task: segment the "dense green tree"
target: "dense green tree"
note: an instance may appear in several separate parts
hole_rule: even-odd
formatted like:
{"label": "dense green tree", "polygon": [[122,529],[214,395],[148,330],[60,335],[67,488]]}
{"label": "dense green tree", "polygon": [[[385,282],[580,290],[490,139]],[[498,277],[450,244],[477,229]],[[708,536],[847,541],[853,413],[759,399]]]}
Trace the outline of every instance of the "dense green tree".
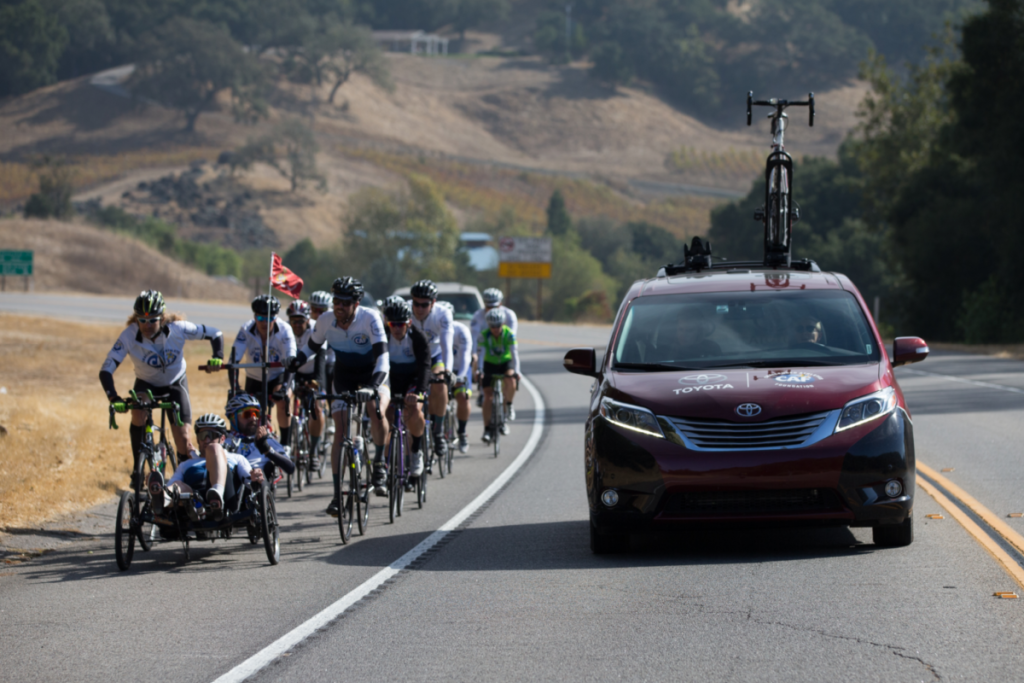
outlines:
{"label": "dense green tree", "polygon": [[572,219],[566,207],[563,195],[560,190],[556,189],[551,196],[547,210],[547,231],[550,235],[557,236],[564,236],[572,230]]}
{"label": "dense green tree", "polygon": [[196,121],[201,114],[212,109],[218,92],[229,91],[236,120],[251,122],[266,115],[267,105],[264,99],[266,73],[263,66],[250,55],[222,28],[209,23],[180,17],[176,17],[140,40],[135,73],[130,84],[136,96],[150,99],[182,111],[186,119],[185,131],[194,132]]}
{"label": "dense green tree", "polygon": [[393,88],[387,63],[369,28],[330,18],[309,26],[302,36],[299,43],[288,50],[286,69],[292,79],[301,82],[308,82],[318,87],[328,83],[331,88],[327,102],[334,103],[337,92],[355,72],[365,73],[378,86],[389,91]]}
{"label": "dense green tree", "polygon": [[53,83],[56,79],[59,61],[68,43],[68,33],[57,17],[49,13],[39,0],[23,0],[19,2],[0,4],[0,97],[18,94]]}
{"label": "dense green tree", "polygon": [[454,29],[459,32],[461,40],[465,41],[465,33],[468,29],[477,28],[485,24],[498,22],[507,19],[510,9],[510,4],[508,0],[447,0],[446,7],[446,18],[451,22]]}

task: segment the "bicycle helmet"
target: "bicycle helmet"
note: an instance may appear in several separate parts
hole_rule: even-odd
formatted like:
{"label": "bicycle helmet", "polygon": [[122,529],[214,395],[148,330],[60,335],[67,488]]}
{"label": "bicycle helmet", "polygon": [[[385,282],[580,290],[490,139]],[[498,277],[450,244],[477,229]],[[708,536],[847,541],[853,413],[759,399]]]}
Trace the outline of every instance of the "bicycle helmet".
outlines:
{"label": "bicycle helmet", "polygon": [[500,305],[503,300],[503,293],[500,289],[494,288],[487,288],[482,294],[483,301],[487,307],[494,307]]}
{"label": "bicycle helmet", "polygon": [[362,297],[365,291],[361,282],[355,278],[349,277],[343,277],[335,280],[332,286],[332,290],[334,297],[345,299],[353,299],[358,302]]}
{"label": "bicycle helmet", "polygon": [[135,313],[141,316],[159,316],[163,314],[165,310],[165,302],[161,292],[154,290],[146,290],[141,292],[135,301],[134,306]]}
{"label": "bicycle helmet", "polygon": [[239,393],[229,398],[225,408],[225,413],[230,420],[233,426],[237,427],[237,415],[241,410],[252,407],[262,410],[260,403],[254,396],[246,393]]}
{"label": "bicycle helmet", "polygon": [[304,318],[308,320],[311,316],[311,309],[309,303],[301,300],[294,300],[289,306],[287,310],[287,318],[298,317]]}
{"label": "bicycle helmet", "polygon": [[280,310],[280,303],[277,298],[269,295],[259,295],[252,300],[251,308],[254,314],[268,316],[272,318],[277,316]]}
{"label": "bicycle helmet", "polygon": [[446,310],[454,316],[454,307],[452,303],[447,301],[442,301],[440,300],[435,303],[436,307]]}
{"label": "bicycle helmet", "polygon": [[314,291],[310,298],[310,305],[319,308],[329,309],[332,305],[332,297],[330,293],[322,290]]}
{"label": "bicycle helmet", "polygon": [[228,425],[224,419],[218,415],[212,413],[208,413],[200,416],[195,422],[194,427],[197,434],[201,431],[212,429],[222,433],[227,433],[228,429]]}
{"label": "bicycle helmet", "polygon": [[435,283],[430,280],[420,280],[410,287],[411,296],[417,298],[424,298],[434,300],[437,298],[438,289]]}
{"label": "bicycle helmet", "polygon": [[391,296],[384,300],[382,309],[386,322],[402,323],[407,323],[410,321],[412,312],[408,303],[401,296]]}
{"label": "bicycle helmet", "polygon": [[503,311],[495,308],[488,311],[486,315],[486,321],[488,326],[496,326],[505,324],[505,315]]}

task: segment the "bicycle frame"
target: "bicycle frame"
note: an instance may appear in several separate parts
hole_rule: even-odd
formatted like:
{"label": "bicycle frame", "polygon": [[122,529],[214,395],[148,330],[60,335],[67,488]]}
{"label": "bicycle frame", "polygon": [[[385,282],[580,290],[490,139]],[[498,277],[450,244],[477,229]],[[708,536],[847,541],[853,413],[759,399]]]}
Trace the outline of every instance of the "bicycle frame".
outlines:
{"label": "bicycle frame", "polygon": [[769,267],[791,267],[792,224],[799,220],[799,207],[792,201],[793,183],[793,159],[784,149],[784,136],[788,121],[785,109],[791,106],[809,106],[809,125],[813,128],[815,117],[814,96],[811,92],[806,101],[791,101],[773,98],[766,100],[753,100],[753,92],[747,92],[747,126],[752,124],[752,106],[771,106],[775,111],[767,116],[771,121],[772,143],[765,170],[765,200],[763,206],[755,212],[754,219],[764,223],[764,266]]}

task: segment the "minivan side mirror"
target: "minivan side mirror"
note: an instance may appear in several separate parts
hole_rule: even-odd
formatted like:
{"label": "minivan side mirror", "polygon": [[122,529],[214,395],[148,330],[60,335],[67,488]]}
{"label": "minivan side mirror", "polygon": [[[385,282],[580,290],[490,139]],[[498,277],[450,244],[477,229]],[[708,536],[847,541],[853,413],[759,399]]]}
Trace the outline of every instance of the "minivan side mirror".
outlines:
{"label": "minivan side mirror", "polygon": [[596,352],[594,348],[578,348],[568,351],[565,355],[563,361],[563,365],[567,371],[574,373],[597,378],[600,374],[597,369],[596,364]]}
{"label": "minivan side mirror", "polygon": [[923,339],[916,337],[898,337],[894,341],[892,360],[893,367],[914,363],[924,360],[928,355],[930,350],[927,344]]}

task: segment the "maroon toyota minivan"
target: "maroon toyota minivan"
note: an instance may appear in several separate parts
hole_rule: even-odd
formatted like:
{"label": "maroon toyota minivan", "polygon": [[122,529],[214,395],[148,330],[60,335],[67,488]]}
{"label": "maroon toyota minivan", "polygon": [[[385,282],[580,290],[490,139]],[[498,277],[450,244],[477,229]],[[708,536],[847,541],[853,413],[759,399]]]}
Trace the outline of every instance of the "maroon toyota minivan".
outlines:
{"label": "maroon toyota minivan", "polygon": [[892,368],[925,359],[929,350],[923,339],[898,337],[889,356],[860,293],[845,275],[821,271],[809,260],[785,268],[718,266],[694,269],[666,267],[654,278],[636,282],[621,303],[607,351],[599,363],[595,349],[572,349],[563,359],[566,370],[596,378],[585,433],[585,468],[591,524],[591,548],[596,554],[627,549],[631,531],[696,525],[821,524],[872,527],[874,543],[884,546],[908,546],[913,540],[912,513],[915,488],[915,463],[912,421]]}

